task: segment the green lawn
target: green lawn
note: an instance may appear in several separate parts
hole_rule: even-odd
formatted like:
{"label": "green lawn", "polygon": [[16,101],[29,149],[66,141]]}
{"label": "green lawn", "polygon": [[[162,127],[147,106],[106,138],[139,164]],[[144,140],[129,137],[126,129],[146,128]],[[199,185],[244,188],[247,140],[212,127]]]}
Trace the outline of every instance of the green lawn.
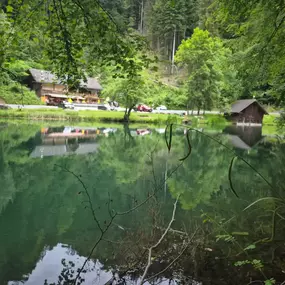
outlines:
{"label": "green lawn", "polygon": [[[112,111],[76,111],[57,109],[53,110],[47,109],[32,110],[28,109],[19,110],[13,109],[8,110],[0,110],[0,118],[15,119],[42,120],[46,120],[71,121],[78,122],[82,121],[87,122],[123,122],[124,112]],[[132,113],[130,119],[130,123],[152,123],[157,124],[164,123],[181,123],[183,118],[179,116],[169,115],[163,114],[141,113]]]}
{"label": "green lawn", "polygon": [[[86,110],[78,111],[58,109],[24,109],[20,110],[16,109],[10,109],[8,110],[0,110],[0,118],[5,119],[20,120],[24,119],[28,120],[47,121],[67,121],[76,123],[85,122],[91,122],[114,123],[123,122],[124,112],[114,111],[100,111]],[[186,117],[175,115],[148,113],[131,112],[130,123],[157,124],[157,125],[171,123],[181,124]],[[222,115],[206,114],[208,115],[190,116],[187,119],[192,126],[202,125],[217,126],[223,126],[230,124]],[[277,118],[276,116],[268,115],[264,117],[264,126],[270,126],[275,127]]]}

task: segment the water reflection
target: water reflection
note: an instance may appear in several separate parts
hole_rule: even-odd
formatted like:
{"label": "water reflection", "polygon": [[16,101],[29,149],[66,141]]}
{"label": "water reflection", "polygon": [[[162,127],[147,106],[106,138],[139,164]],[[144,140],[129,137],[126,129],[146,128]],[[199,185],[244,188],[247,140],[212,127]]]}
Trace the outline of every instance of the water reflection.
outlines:
{"label": "water reflection", "polygon": [[[49,284],[58,284],[61,278],[63,279],[65,275],[71,279],[74,277],[77,271],[82,265],[85,260],[85,257],[80,256],[73,250],[69,246],[61,244],[57,244],[56,246],[50,249],[45,249],[41,254],[41,259],[37,263],[34,270],[26,277],[26,281],[22,282],[12,281],[8,282],[8,285],[13,285],[24,284],[28,285]],[[104,284],[109,281],[112,277],[112,273],[107,271],[103,270],[103,265],[98,261],[90,261],[86,264],[85,271],[87,272],[83,272],[81,276],[86,284]]]}
{"label": "water reflection", "polygon": [[42,158],[46,156],[57,156],[73,154],[85,154],[97,152],[99,145],[96,141],[96,138],[100,135],[108,136],[110,132],[111,133],[116,132],[116,129],[107,128],[73,127],[64,127],[60,128],[41,128],[41,145],[37,145],[33,151],[30,155],[31,158],[35,158],[39,157]]}
{"label": "water reflection", "polygon": [[[173,203],[179,198],[175,219],[161,243],[153,252],[147,278],[151,278],[151,284],[230,284],[245,284],[253,280],[265,280],[264,276],[276,279],[277,283],[283,280],[284,220],[285,213],[283,202],[285,144],[281,141],[258,137],[256,129],[242,133],[241,129],[212,131],[211,136],[230,146],[232,142],[226,132],[238,136],[251,150],[234,148],[234,152],[240,154],[269,181],[272,187],[239,159],[232,166],[231,181],[240,199],[235,197],[229,184],[229,165],[234,154],[212,140],[196,132],[191,132],[189,136],[192,148],[191,156],[186,161],[179,161],[190,149],[183,129],[174,129],[171,152],[166,148],[163,129],[133,128],[61,127],[40,129],[36,126],[18,126],[8,125],[0,130],[0,230],[0,284],[43,284],[46,278],[48,284],[69,284],[59,278],[68,271],[72,278],[100,236],[101,230],[110,225],[103,238],[93,252],[87,266],[80,276],[85,279],[81,284],[104,284],[118,272],[121,279],[117,284],[139,284],[147,263],[147,249],[158,241],[167,228],[173,212]],[[259,260],[262,265],[262,272],[249,263],[245,267],[234,266],[235,261],[250,261]],[[111,221],[113,213],[126,213],[117,216]],[[79,151],[81,146],[88,146],[87,151]],[[58,151],[53,147],[61,147],[63,151]],[[270,201],[265,197],[276,197]],[[93,218],[93,210],[98,223]]]}
{"label": "water reflection", "polygon": [[228,135],[230,141],[232,145],[236,148],[247,150],[251,149],[252,148],[262,141],[262,127],[256,126],[252,127],[248,126],[229,126],[225,128],[223,132]]}
{"label": "water reflection", "polygon": [[[41,253],[41,257],[31,274],[25,276],[24,280],[18,281],[9,281],[7,285],[20,285],[18,284],[32,285],[45,284],[43,285],[60,284],[64,280],[68,285],[70,279],[70,284],[80,269],[86,258],[77,254],[69,245],[57,244],[56,246],[50,249],[46,249]],[[91,260],[87,262],[81,275],[81,282],[76,283],[104,285],[102,284],[126,284],[131,285],[139,284],[140,278],[133,280],[130,276],[125,276],[123,281],[115,271],[110,271],[104,270],[104,265],[98,260],[95,261]],[[158,283],[164,285],[174,285],[179,284],[177,280],[163,280],[163,278],[158,280]],[[193,281],[193,285],[199,285],[198,282]],[[145,282],[146,285],[150,284],[149,282]]]}

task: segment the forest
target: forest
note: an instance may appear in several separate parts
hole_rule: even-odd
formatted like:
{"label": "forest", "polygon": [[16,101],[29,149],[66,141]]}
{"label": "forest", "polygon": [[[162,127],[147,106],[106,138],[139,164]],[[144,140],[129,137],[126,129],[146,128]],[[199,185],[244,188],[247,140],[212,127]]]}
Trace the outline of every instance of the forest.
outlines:
{"label": "forest", "polygon": [[[103,263],[106,270],[116,269],[124,275],[129,274],[136,280],[142,277],[141,284],[150,279],[154,282],[160,277],[147,264],[165,265],[162,276],[178,278],[184,284],[190,284],[188,277],[209,284],[229,284],[228,280],[240,284],[278,284],[284,281],[284,249],[283,224],[285,219],[284,186],[284,144],[281,137],[268,136],[253,148],[241,149],[226,147],[233,136],[217,133],[210,135],[198,129],[182,129],[171,123],[163,134],[153,129],[150,136],[132,136],[128,125],[121,126],[115,133],[95,137],[99,147],[93,154],[32,158],[31,153],[36,146],[41,146],[41,125],[16,125],[2,122],[0,136],[0,228],[4,233],[0,237],[0,283],[18,282],[33,271],[38,260],[59,243],[67,245],[87,260],[96,258]],[[126,108],[126,120],[137,104],[141,102],[154,106],[165,105],[169,108],[226,111],[232,102],[238,99],[255,98],[272,110],[283,110],[285,102],[285,28],[285,0],[28,0],[0,0],[0,102],[20,104],[40,104],[40,100],[26,85],[27,70],[31,68],[50,70],[71,89],[79,87],[80,82],[89,76],[96,77],[104,87],[101,96],[117,101]],[[85,267],[84,263],[77,275],[69,278],[77,284],[84,282],[79,278]],[[147,251],[160,240],[161,244],[148,256]],[[72,275],[73,268],[70,262],[66,270]],[[59,276],[59,284],[71,284],[66,282]]]}
{"label": "forest", "polygon": [[215,109],[224,110],[235,100],[241,98],[256,98],[262,103],[278,109],[284,107],[285,93],[284,77],[285,69],[284,29],[285,13],[285,2],[281,0],[239,0],[80,0],[0,0],[0,97],[6,101],[14,103],[20,99],[27,104],[34,104],[37,99],[24,85],[26,71],[31,67],[51,70],[71,87],[76,87],[80,80],[88,75],[97,76],[104,87],[103,96],[112,98],[128,108],[129,113],[139,101],[154,105],[164,104],[169,107],[211,110]]}

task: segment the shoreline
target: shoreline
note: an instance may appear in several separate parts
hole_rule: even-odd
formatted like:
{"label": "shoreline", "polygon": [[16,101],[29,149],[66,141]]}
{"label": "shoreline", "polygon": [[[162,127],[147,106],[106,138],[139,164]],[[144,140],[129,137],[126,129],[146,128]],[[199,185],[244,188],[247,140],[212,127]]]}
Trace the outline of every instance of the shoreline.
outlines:
{"label": "shoreline", "polygon": [[[127,123],[123,120],[124,112],[120,111],[104,111],[98,110],[94,111],[90,110],[75,111],[59,109],[54,110],[46,109],[10,109],[8,110],[0,110],[0,119],[5,120],[29,120],[33,121],[74,122],[91,123],[95,122],[110,123]],[[188,117],[171,114],[145,113],[132,112],[128,123],[132,124],[135,123],[151,124],[155,125],[172,123],[181,124],[186,121],[191,125],[232,125],[232,123],[228,121],[220,114],[208,114],[196,116],[188,116]],[[263,126],[269,126],[273,127],[277,126],[276,120],[277,116],[269,115],[264,118]]]}

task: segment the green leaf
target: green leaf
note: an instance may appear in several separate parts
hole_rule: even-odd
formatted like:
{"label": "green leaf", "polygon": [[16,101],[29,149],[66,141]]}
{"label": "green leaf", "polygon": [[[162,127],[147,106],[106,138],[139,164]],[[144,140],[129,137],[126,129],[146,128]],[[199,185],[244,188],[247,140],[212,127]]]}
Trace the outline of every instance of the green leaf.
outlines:
{"label": "green leaf", "polygon": [[6,9],[7,13],[12,13],[14,9],[13,8],[13,7],[9,5],[5,7],[7,8]]}
{"label": "green leaf", "polygon": [[243,250],[247,251],[245,250],[251,250],[256,248],[256,245],[254,244],[252,244],[248,246]]}
{"label": "green leaf", "polygon": [[247,236],[250,234],[247,232],[232,232],[232,235],[238,235],[243,236]]}
{"label": "green leaf", "polygon": [[271,285],[276,284],[276,280],[272,278],[269,280],[267,280],[263,283],[266,285]]}
{"label": "green leaf", "polygon": [[238,266],[236,267],[241,266],[252,263],[248,260],[244,260],[242,261],[238,261],[234,263],[234,266]]}
{"label": "green leaf", "polygon": [[259,270],[263,268],[264,266],[261,261],[262,260],[258,260],[254,259],[252,262],[252,266],[253,265],[255,269],[259,269]]}
{"label": "green leaf", "polygon": [[232,236],[230,235],[217,235],[216,237],[216,241],[222,240],[226,242],[232,242],[236,239]]}

